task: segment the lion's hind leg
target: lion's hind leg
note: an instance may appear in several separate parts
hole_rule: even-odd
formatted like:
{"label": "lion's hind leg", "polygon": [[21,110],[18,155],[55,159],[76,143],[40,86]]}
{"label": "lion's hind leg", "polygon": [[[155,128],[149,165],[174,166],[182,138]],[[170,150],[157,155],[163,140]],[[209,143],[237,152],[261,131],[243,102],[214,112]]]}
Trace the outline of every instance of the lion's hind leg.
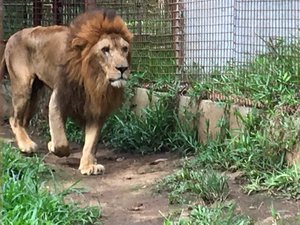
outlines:
{"label": "lion's hind leg", "polygon": [[24,76],[19,79],[21,74],[18,73],[19,77],[14,74],[12,76],[12,70],[10,73],[11,77],[12,95],[13,115],[9,120],[12,130],[15,135],[18,146],[22,152],[27,153],[31,153],[37,151],[37,144],[33,141],[31,139],[28,134],[26,130],[27,120],[27,114],[31,106],[30,102],[31,98],[32,86],[34,79]]}

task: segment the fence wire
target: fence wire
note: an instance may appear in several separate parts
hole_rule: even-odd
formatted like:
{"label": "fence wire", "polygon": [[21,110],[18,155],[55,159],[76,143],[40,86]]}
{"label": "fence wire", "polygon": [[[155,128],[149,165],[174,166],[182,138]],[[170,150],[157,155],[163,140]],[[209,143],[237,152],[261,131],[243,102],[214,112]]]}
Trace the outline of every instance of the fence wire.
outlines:
{"label": "fence wire", "polygon": [[[250,61],[258,54],[262,54],[278,45],[281,41],[292,42],[299,38],[300,16],[300,0],[228,0],[224,1],[216,0],[105,0],[97,0],[97,6],[113,9],[120,14],[134,34],[133,65],[133,72],[146,74],[149,79],[160,76],[180,76],[184,79],[191,78],[196,78],[200,81],[209,78],[211,74],[229,65],[236,64],[244,64]],[[88,7],[87,3],[92,2],[87,0],[4,0],[4,38],[6,39],[15,32],[23,28],[37,25],[68,24],[75,16],[84,11]]]}

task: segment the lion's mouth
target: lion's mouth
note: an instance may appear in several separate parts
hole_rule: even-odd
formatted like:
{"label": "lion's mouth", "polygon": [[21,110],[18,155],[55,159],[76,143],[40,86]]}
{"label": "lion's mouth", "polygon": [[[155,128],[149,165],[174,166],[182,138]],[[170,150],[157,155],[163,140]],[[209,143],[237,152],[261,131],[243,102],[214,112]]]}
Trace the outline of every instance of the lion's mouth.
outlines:
{"label": "lion's mouth", "polygon": [[124,87],[126,83],[127,79],[125,79],[122,77],[115,79],[109,79],[109,81],[111,85],[111,86],[119,88]]}
{"label": "lion's mouth", "polygon": [[112,83],[117,81],[121,81],[119,80],[123,81],[127,81],[128,80],[122,77],[115,79],[111,78],[110,77],[109,82]]}

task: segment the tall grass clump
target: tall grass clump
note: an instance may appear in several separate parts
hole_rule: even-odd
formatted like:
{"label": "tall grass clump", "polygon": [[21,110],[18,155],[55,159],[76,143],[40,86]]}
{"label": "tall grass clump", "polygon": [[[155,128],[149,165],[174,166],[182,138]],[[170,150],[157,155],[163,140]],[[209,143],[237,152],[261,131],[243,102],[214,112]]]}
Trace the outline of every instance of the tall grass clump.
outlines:
{"label": "tall grass clump", "polygon": [[[185,124],[180,123],[177,113],[177,108],[176,108],[178,84],[176,80],[172,80],[168,79],[158,79],[156,83],[151,84],[151,88],[149,90],[149,95],[150,105],[142,109],[141,116],[135,113],[129,101],[116,113],[107,120],[102,130],[102,140],[107,144],[113,148],[134,153],[144,154],[172,150],[184,153],[187,152],[195,151],[198,146],[196,130]],[[136,79],[129,81],[129,93],[127,93],[127,101],[133,96]],[[154,90],[164,91],[154,94]]]}
{"label": "tall grass clump", "polygon": [[228,139],[219,142],[215,141],[210,142],[203,146],[195,160],[195,163],[204,167],[210,168],[212,167],[221,170],[237,170],[242,171],[246,180],[244,188],[247,193],[259,191],[268,191],[273,194],[277,194],[284,195],[288,197],[296,197],[300,195],[300,175],[296,167],[287,165],[285,158],[288,151],[294,151],[298,146],[296,142],[298,139],[299,125],[295,119],[291,116],[278,114],[278,113],[268,115],[262,114],[250,114],[244,119],[245,127],[243,131],[238,135]]}
{"label": "tall grass clump", "polygon": [[97,220],[99,220],[100,214],[99,209],[90,207],[82,208],[72,202],[65,202],[65,197],[70,191],[69,189],[59,193],[50,192],[44,185],[47,180],[52,178],[50,169],[43,164],[40,159],[36,157],[28,158],[23,157],[16,149],[9,145],[1,145],[2,163],[2,170],[1,178],[2,184],[1,189],[2,207],[0,208],[1,224],[6,225],[10,224],[19,225],[49,225],[62,224],[66,225],[83,224],[97,224]]}
{"label": "tall grass clump", "polygon": [[164,225],[249,225],[253,224],[249,217],[236,213],[236,208],[234,204],[230,203],[228,204],[218,204],[213,207],[201,206],[199,205],[194,207],[188,217],[189,218],[180,218],[175,220],[171,219],[165,219]]}
{"label": "tall grass clump", "polygon": [[273,194],[283,194],[289,197],[296,197],[300,195],[300,177],[298,171],[295,167],[286,164],[286,153],[299,151],[299,135],[300,131],[299,118],[299,80],[300,64],[299,60],[300,54],[300,46],[298,42],[292,44],[288,44],[283,41],[278,41],[276,45],[273,43],[268,44],[269,50],[267,53],[255,57],[253,61],[243,66],[229,66],[224,71],[213,77],[211,84],[196,84],[192,92],[193,95],[198,95],[213,91],[223,94],[225,96],[236,96],[242,99],[246,98],[250,100],[254,106],[260,105],[260,109],[253,109],[251,113],[246,117],[237,115],[242,122],[244,127],[239,134],[234,136],[228,130],[226,137],[211,141],[200,148],[196,161],[205,167],[228,170],[242,170],[247,181],[244,189],[249,193],[262,190],[271,192]]}
{"label": "tall grass clump", "polygon": [[237,96],[241,98],[246,98],[251,99],[254,104],[259,103],[270,109],[278,105],[292,105],[294,106],[298,104],[298,92],[300,83],[300,79],[299,75],[300,71],[300,63],[299,59],[300,55],[300,45],[299,41],[294,43],[288,43],[282,40],[277,40],[277,43],[271,42],[266,44],[267,49],[266,53],[258,55],[251,61],[244,65],[236,65],[233,63],[225,67],[223,71],[216,71],[212,74],[210,82],[204,83],[198,82],[194,84],[190,91],[190,94],[196,96],[201,96],[205,93],[215,91],[224,94],[224,96]]}
{"label": "tall grass clump", "polygon": [[186,163],[180,170],[173,174],[168,176],[161,181],[158,186],[159,191],[163,190],[167,192],[170,204],[186,203],[195,202],[203,202],[206,204],[212,204],[216,202],[221,202],[225,200],[229,194],[229,190],[228,179],[227,177],[211,169],[202,169],[193,164]]}

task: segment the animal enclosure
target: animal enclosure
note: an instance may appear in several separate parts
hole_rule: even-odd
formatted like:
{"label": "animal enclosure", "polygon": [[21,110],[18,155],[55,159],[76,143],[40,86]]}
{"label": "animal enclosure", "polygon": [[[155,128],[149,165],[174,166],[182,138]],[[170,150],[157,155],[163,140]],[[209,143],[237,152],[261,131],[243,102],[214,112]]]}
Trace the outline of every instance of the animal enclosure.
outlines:
{"label": "animal enclosure", "polygon": [[68,24],[72,18],[87,9],[93,8],[95,1],[97,6],[114,9],[121,15],[135,35],[133,57],[133,72],[145,73],[150,77],[169,75],[173,76],[192,77],[202,80],[207,79],[216,69],[221,70],[228,65],[237,64],[245,64],[256,55],[265,53],[269,51],[276,51],[276,47],[284,42],[286,44],[296,41],[299,36],[300,16],[300,2],[296,0],[230,0],[226,1],[212,0],[131,0],[127,1],[121,0],[104,1],[76,0],[65,1],[61,0],[18,0],[12,1],[4,0],[4,39],[8,38],[11,34],[22,28],[37,25]]}

